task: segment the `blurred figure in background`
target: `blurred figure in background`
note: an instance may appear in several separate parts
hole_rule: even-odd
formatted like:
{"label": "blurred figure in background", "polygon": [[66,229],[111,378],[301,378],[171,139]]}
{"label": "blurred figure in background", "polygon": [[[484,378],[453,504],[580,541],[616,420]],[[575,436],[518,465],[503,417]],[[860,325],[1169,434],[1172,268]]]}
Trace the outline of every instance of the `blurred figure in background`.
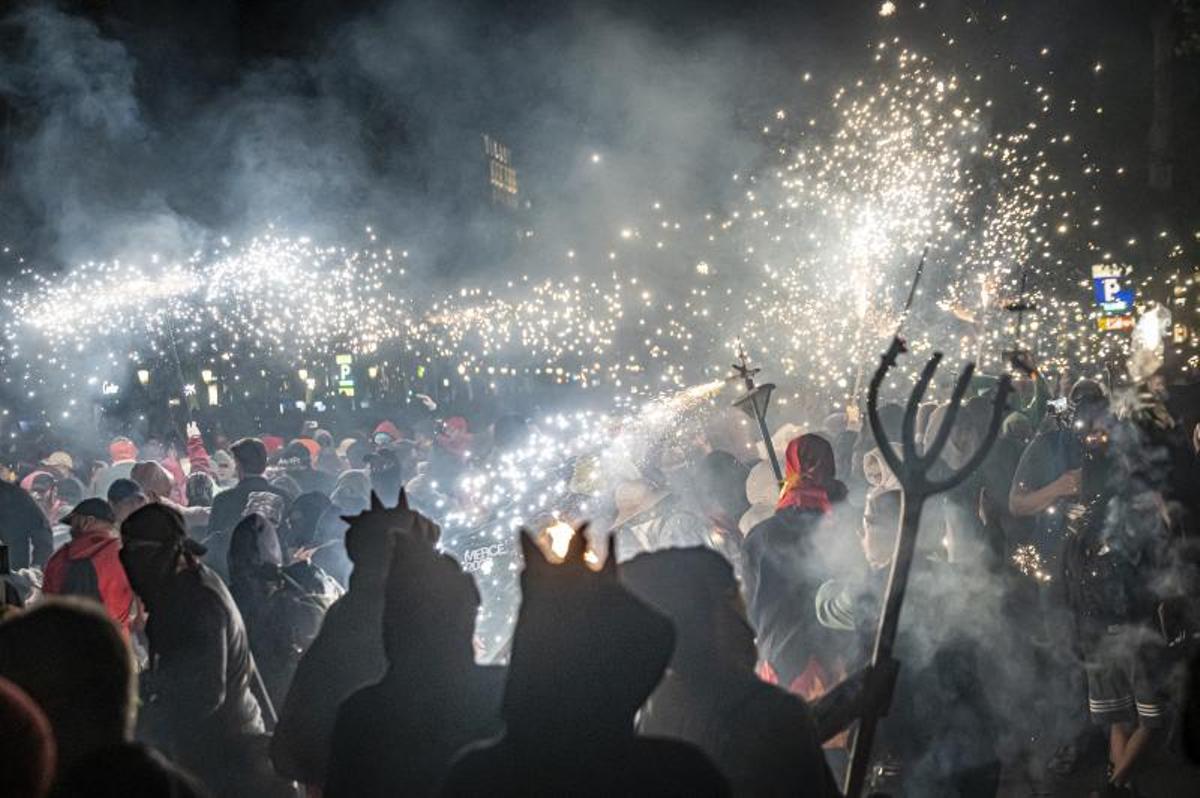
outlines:
{"label": "blurred figure in background", "polygon": [[53,538],[50,522],[30,493],[15,485],[0,479],[0,539],[8,548],[9,566],[14,570],[35,566],[42,567],[53,551]]}

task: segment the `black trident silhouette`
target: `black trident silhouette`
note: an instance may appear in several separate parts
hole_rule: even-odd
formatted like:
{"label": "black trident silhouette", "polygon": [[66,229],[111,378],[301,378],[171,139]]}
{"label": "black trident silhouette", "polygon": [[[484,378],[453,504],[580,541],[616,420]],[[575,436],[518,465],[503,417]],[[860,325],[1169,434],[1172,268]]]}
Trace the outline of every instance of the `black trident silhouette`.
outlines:
{"label": "black trident silhouette", "polygon": [[967,462],[944,478],[932,479],[930,474],[947,444],[975,367],[974,363],[968,363],[958,378],[944,422],[923,455],[918,452],[915,437],[917,411],[943,355],[936,351],[924,368],[908,399],[901,432],[902,458],[895,451],[885,432],[878,413],[879,390],[888,372],[895,367],[899,355],[907,351],[904,341],[897,335],[892,341],[870,383],[867,403],[870,425],[883,458],[902,485],[901,524],[875,638],[871,666],[879,672],[891,674],[890,683],[881,688],[880,699],[863,711],[852,746],[845,791],[847,798],[857,798],[862,792],[879,719],[887,714],[893,691],[898,664],[892,657],[900,613],[915,552],[922,507],[929,497],[954,488],[967,478],[985,459],[997,437],[1011,388],[1009,376],[1002,377],[993,404],[991,419],[985,439]]}

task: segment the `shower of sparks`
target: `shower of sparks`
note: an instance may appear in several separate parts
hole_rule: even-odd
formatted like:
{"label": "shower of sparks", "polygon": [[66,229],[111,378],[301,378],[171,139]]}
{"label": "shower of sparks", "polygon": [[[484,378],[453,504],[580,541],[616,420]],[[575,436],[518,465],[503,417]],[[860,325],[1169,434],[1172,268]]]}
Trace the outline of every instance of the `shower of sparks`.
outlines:
{"label": "shower of sparks", "polygon": [[[1030,348],[1042,370],[1096,370],[1128,349],[1125,335],[1098,334],[1089,288],[1092,263],[1122,264],[1138,239],[1106,240],[1103,207],[1090,196],[1104,174],[1123,172],[1097,160],[1070,130],[1078,102],[1054,98],[1048,74],[992,78],[1013,83],[992,87],[945,35],[937,52],[919,53],[894,38],[875,42],[862,75],[832,89],[826,108],[775,110],[762,130],[772,158],[753,173],[733,176],[742,196],[734,205],[692,220],[672,215],[666,199],[626,218],[600,253],[570,248],[553,277],[516,276],[439,295],[409,276],[408,253],[375,246],[331,246],[271,232],[238,247],[227,243],[177,263],[92,262],[54,276],[28,267],[0,296],[5,312],[4,385],[28,398],[77,397],[82,386],[127,381],[130,369],[152,368],[179,353],[192,384],[201,369],[247,396],[301,364],[328,361],[335,353],[352,352],[392,374],[436,368],[439,380],[489,392],[514,379],[601,392],[617,403],[637,402],[721,375],[738,339],[780,386],[776,406],[809,417],[861,400],[862,377],[895,329],[917,258],[928,244],[928,263],[905,328],[911,352],[884,390],[902,393],[922,355],[936,347],[946,353],[949,366],[970,358],[992,374],[1004,369],[1004,350]],[[1174,273],[1163,286],[1179,297],[1192,291],[1190,234],[1186,243],[1159,242]],[[1008,97],[1005,118],[1026,117],[1013,129],[998,129],[993,96]],[[1007,306],[1019,296],[1029,305],[1019,333]],[[897,11],[890,1],[878,7],[884,17]]]}
{"label": "shower of sparks", "polygon": [[[404,383],[410,399],[439,385],[479,395],[552,386],[591,395],[568,412],[539,408],[528,440],[513,450],[474,461],[456,484],[432,485],[434,507],[447,532],[442,542],[478,580],[483,599],[478,633],[490,658],[504,649],[519,598],[517,528],[531,527],[562,553],[578,520],[604,518],[616,484],[680,464],[708,420],[739,388],[723,379],[740,342],[776,387],[771,412],[777,421],[807,422],[862,399],[862,383],[898,325],[916,263],[928,245],[923,277],[904,325],[909,351],[883,389],[891,396],[905,395],[928,351],[944,351],[947,372],[972,359],[986,373],[1005,371],[1004,350],[1029,349],[1042,372],[1096,373],[1128,352],[1127,335],[1098,333],[1090,266],[1155,265],[1135,272],[1139,296],[1157,293],[1184,325],[1171,344],[1191,343],[1200,284],[1196,256],[1200,233],[1162,230],[1150,245],[1126,233],[1096,197],[1104,179],[1125,173],[1088,150],[1079,100],[1056,97],[1048,64],[987,72],[946,32],[935,50],[920,53],[893,37],[873,43],[861,74],[823,92],[821,70],[796,74],[806,102],[774,111],[761,124],[765,156],[754,171],[732,176],[738,199],[695,219],[674,213],[670,196],[625,213],[602,248],[563,247],[540,276],[532,263],[497,264],[501,277],[438,292],[409,272],[425,272],[406,251],[379,246],[373,231],[364,242],[333,246],[271,231],[242,245],[225,242],[178,262],[88,262],[58,274],[28,266],[0,292],[4,318],[0,396],[17,399],[56,424],[110,386],[156,383],[166,371],[194,401],[219,389],[222,403],[300,392],[294,377],[303,368],[309,394],[337,354],[352,353],[381,380]],[[1043,582],[1051,579],[1035,546],[1021,546],[1011,558],[1019,571]],[[587,150],[581,156],[601,173],[621,155]],[[1110,72],[1091,59],[1080,65],[1099,79]],[[1020,324],[1006,308],[1019,298],[1026,307]],[[879,17],[897,15],[896,2],[878,5]],[[1183,369],[1200,368],[1195,354]]]}
{"label": "shower of sparks", "polygon": [[1053,578],[1046,570],[1046,566],[1038,548],[1030,543],[1016,547],[1011,559],[1013,563],[1021,574],[1032,577],[1039,582],[1049,582]]}
{"label": "shower of sparks", "polygon": [[717,407],[715,399],[725,385],[724,380],[711,382],[668,393],[623,413],[598,413],[587,411],[554,414],[537,420],[536,430],[521,447],[475,466],[457,485],[448,487],[449,501],[455,508],[447,516],[452,527],[469,528],[482,524],[498,525],[498,534],[507,534],[523,526],[536,526],[537,517],[552,507],[561,507],[573,496],[584,513],[591,509],[587,502],[609,492],[621,481],[638,478],[645,468],[665,456],[669,458],[702,430],[708,412]]}
{"label": "shower of sparks", "polygon": [[519,600],[516,578],[520,567],[514,543],[517,529],[530,529],[552,557],[561,560],[575,532],[570,523],[588,519],[601,525],[592,529],[585,559],[594,568],[602,562],[596,543],[608,531],[603,526],[605,499],[620,482],[638,478],[650,467],[666,466],[702,428],[727,382],[720,380],[669,392],[638,407],[612,414],[581,411],[549,415],[535,420],[535,429],[520,447],[473,464],[455,485],[436,486],[438,510],[444,514],[442,545],[462,561],[470,563],[483,596],[478,623],[485,659],[496,656],[511,630]]}

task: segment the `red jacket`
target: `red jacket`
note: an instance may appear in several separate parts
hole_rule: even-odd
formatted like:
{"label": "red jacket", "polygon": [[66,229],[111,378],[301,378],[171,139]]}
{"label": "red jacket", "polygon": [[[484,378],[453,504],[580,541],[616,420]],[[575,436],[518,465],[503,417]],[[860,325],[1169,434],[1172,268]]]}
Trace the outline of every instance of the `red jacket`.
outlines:
{"label": "red jacket", "polygon": [[178,460],[174,454],[170,454],[159,463],[171,474],[173,482],[169,498],[181,506],[187,506],[186,489],[186,477]]}
{"label": "red jacket", "polygon": [[204,473],[212,475],[211,461],[201,436],[197,435],[188,438],[186,446],[187,454],[190,465],[190,473]]}
{"label": "red jacket", "polygon": [[135,597],[119,559],[120,540],[114,533],[96,532],[70,541],[58,549],[49,559],[44,570],[44,593],[51,595],[61,595],[69,592],[72,586],[68,581],[72,561],[91,560],[101,601],[110,617],[128,634],[133,615]]}

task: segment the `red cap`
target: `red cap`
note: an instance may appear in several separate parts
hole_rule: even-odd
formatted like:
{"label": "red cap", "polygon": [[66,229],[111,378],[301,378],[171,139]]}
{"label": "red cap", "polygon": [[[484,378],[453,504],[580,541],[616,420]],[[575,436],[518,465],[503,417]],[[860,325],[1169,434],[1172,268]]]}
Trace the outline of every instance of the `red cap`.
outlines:
{"label": "red cap", "polygon": [[121,437],[113,439],[110,443],[108,449],[112,463],[113,462],[136,460],[138,456],[138,448],[130,439]]}
{"label": "red cap", "polygon": [[386,434],[394,441],[399,441],[402,437],[400,432],[394,423],[389,420],[384,420],[377,425],[373,434]]}

